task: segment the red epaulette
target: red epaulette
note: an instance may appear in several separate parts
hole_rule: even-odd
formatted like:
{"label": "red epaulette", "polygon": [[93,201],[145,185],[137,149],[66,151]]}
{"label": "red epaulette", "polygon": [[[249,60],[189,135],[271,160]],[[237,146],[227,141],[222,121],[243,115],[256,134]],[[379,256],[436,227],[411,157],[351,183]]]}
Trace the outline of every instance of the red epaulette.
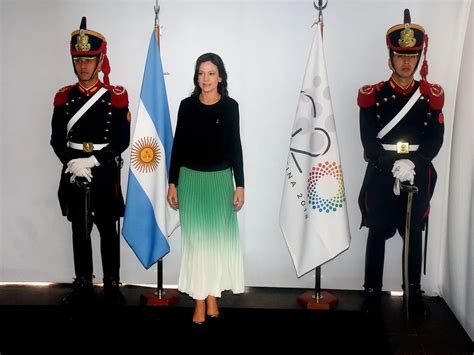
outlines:
{"label": "red epaulette", "polygon": [[430,108],[434,110],[441,110],[444,105],[444,91],[442,87],[438,84],[432,84],[425,80],[420,80],[420,92],[425,96],[429,97],[430,103]]}
{"label": "red epaulette", "polygon": [[56,93],[53,104],[55,106],[59,106],[64,104],[67,102],[68,96],[69,91],[73,88],[73,85],[69,85],[62,88]]}
{"label": "red epaulette", "polygon": [[357,102],[360,108],[367,108],[372,106],[375,105],[376,101],[376,92],[380,91],[381,88],[385,85],[384,81],[380,82],[380,83],[372,85],[366,85],[360,88],[358,92]]}
{"label": "red epaulette", "polygon": [[122,108],[128,106],[128,95],[127,91],[124,87],[119,85],[115,86],[111,85],[105,85],[106,89],[108,89],[111,93],[111,105],[118,108]]}

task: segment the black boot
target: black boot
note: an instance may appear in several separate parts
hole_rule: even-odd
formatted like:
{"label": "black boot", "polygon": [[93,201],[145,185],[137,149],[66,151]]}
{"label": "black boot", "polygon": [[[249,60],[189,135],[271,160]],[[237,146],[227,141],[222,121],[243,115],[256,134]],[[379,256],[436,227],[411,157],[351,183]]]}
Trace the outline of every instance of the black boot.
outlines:
{"label": "black boot", "polygon": [[104,279],[104,300],[105,304],[110,305],[125,305],[125,299],[123,295],[120,290],[120,282],[114,278],[108,277]]}
{"label": "black boot", "polygon": [[431,311],[428,305],[424,301],[422,296],[423,292],[419,286],[410,285],[408,299],[409,311],[411,315],[424,317],[428,319],[431,315]]}
{"label": "black boot", "polygon": [[372,288],[366,288],[365,292],[364,293],[365,297],[363,302],[361,306],[361,310],[365,315],[370,316],[375,316],[380,314],[381,292],[381,290],[376,290]]}
{"label": "black boot", "polygon": [[62,299],[62,304],[69,306],[79,306],[90,305],[94,303],[94,294],[93,290],[92,277],[88,278],[80,276],[81,277],[76,277],[72,284],[73,291],[68,295]]}

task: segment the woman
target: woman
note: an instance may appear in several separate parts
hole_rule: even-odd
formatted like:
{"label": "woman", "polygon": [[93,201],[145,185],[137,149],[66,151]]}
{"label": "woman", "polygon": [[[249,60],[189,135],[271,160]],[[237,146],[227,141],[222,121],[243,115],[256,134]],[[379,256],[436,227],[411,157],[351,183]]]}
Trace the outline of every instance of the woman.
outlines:
{"label": "woman", "polygon": [[239,116],[238,103],[227,95],[227,74],[222,59],[215,53],[205,53],[198,58],[195,65],[194,82],[195,87],[190,97],[181,101],[171,157],[168,197],[169,204],[180,211],[182,250],[181,268],[178,287],[180,291],[188,294],[195,299],[193,322],[199,324],[205,321],[206,314],[211,317],[219,317],[217,299],[223,290],[231,290],[235,293],[242,293],[244,289],[242,258],[236,212],[241,208],[244,202],[244,180],[242,150],[239,129]]}

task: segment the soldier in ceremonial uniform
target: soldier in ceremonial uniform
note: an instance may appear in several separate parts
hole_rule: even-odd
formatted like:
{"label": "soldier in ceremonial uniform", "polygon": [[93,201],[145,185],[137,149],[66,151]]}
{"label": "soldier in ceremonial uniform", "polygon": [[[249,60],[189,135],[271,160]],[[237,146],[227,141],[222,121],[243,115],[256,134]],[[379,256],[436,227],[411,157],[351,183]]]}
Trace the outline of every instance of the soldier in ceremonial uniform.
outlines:
{"label": "soldier in ceremonial uniform", "polygon": [[[127,91],[121,86],[112,86],[109,82],[110,65],[107,56],[107,43],[105,37],[99,33],[86,28],[86,17],[82,17],[80,29],[72,32],[70,44],[72,63],[78,82],[60,89],[54,99],[54,112],[52,118],[51,146],[63,165],[58,195],[63,215],[71,222],[75,273],[73,284],[73,292],[63,300],[63,304],[83,304],[93,302],[93,263],[90,233],[95,223],[100,235],[100,246],[102,261],[105,303],[110,304],[123,304],[125,300],[119,289],[120,241],[116,223],[123,214],[124,204],[120,183],[121,153],[129,146],[130,136],[130,117]],[[101,71],[103,72],[103,82],[98,78]]]}
{"label": "soldier in ceremonial uniform", "polygon": [[[409,301],[407,306],[412,313],[428,317],[431,311],[423,301],[420,285],[422,260],[422,235],[430,209],[430,199],[434,190],[437,175],[431,160],[438,154],[443,142],[444,126],[442,109],[444,101],[444,92],[439,85],[429,83],[426,79],[428,68],[426,57],[428,38],[422,26],[411,23],[409,10],[405,10],[404,23],[392,27],[387,31],[386,40],[389,53],[389,64],[392,74],[389,80],[373,85],[362,86],[358,94],[358,104],[360,108],[360,131],[367,167],[359,198],[359,204],[362,214],[362,225],[369,228],[366,251],[364,288],[366,296],[362,308],[367,313],[378,312],[382,287],[385,246],[385,241],[395,235],[397,231],[404,238],[405,225],[407,209],[407,193],[400,190],[400,184],[414,184],[420,191],[413,196],[408,264]],[[421,81],[414,80],[414,74],[419,64],[421,65]],[[425,58],[420,64],[422,54]]]}

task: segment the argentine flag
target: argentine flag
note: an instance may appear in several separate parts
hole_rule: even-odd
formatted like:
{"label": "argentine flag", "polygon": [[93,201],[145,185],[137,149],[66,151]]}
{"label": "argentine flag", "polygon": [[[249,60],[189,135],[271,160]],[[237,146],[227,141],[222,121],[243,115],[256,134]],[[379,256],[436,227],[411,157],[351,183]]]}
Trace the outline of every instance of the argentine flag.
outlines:
{"label": "argentine flag", "polygon": [[177,212],[170,207],[167,201],[168,176],[173,138],[168,104],[161,60],[155,31],[153,31],[150,41],[143,79],[135,128],[132,141],[129,176],[124,219],[122,234],[143,265],[147,269],[170,251],[167,238],[179,225]]}

